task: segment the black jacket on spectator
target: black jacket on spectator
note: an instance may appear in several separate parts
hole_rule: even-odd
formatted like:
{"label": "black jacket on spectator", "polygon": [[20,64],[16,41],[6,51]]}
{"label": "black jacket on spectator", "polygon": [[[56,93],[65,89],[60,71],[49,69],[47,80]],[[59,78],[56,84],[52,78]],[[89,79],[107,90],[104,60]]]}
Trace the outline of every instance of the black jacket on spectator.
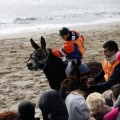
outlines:
{"label": "black jacket on spectator", "polygon": [[[120,83],[120,62],[114,69],[113,73],[112,74],[108,80],[109,81],[106,81],[102,83],[97,84],[90,86],[90,90],[95,90],[93,91],[101,92],[101,93],[109,89],[114,85],[118,83]],[[101,72],[97,74],[94,78],[95,82],[97,80],[103,79],[101,78],[104,78],[104,74],[105,74],[103,70]]]}

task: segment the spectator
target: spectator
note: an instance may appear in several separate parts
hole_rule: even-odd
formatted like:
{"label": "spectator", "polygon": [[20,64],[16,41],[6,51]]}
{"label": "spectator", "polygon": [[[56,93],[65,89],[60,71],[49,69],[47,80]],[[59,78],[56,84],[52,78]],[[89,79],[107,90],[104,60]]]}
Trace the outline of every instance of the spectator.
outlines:
{"label": "spectator", "polygon": [[68,120],[68,114],[66,106],[64,102],[61,97],[57,91],[52,89],[53,90],[48,90],[43,93],[40,98],[38,102],[38,105],[42,112],[43,120]]}
{"label": "spectator", "polygon": [[78,94],[80,93],[77,91],[73,91],[66,97],[65,101],[67,108],[69,116],[69,120],[89,120],[90,114],[90,112],[88,108],[85,100],[82,94]]}
{"label": "spectator", "polygon": [[110,107],[106,105],[105,104],[105,100],[102,95],[102,94],[95,92],[90,94],[89,94],[87,98],[86,99],[87,105],[90,111],[90,116],[95,118],[97,120],[103,120],[104,115],[111,111],[111,107]]}
{"label": "spectator", "polygon": [[21,102],[18,107],[18,116],[17,120],[40,120],[40,118],[35,118],[35,106],[32,102],[28,101],[23,101],[25,102]]}
{"label": "spectator", "polygon": [[103,70],[97,74],[97,75],[92,78],[89,78],[89,84],[93,83],[95,81],[99,80],[103,78],[105,78],[106,81],[102,83],[92,85],[88,88],[92,91],[94,91],[102,93],[107,90],[111,88],[114,85],[118,83],[120,83],[120,63],[116,58],[116,54],[118,51],[118,46],[116,42],[111,40],[109,41],[107,41],[103,46],[103,50],[105,57],[102,62],[102,66]]}
{"label": "spectator", "polygon": [[112,111],[107,114],[104,116],[104,120],[120,120],[120,84],[118,84],[114,85],[111,89],[112,89],[112,99],[114,104],[113,107]]}
{"label": "spectator", "polygon": [[105,98],[106,104],[107,105],[112,107],[113,106],[113,102],[111,97],[112,93],[112,90],[106,90],[106,91],[102,93],[103,97]]}

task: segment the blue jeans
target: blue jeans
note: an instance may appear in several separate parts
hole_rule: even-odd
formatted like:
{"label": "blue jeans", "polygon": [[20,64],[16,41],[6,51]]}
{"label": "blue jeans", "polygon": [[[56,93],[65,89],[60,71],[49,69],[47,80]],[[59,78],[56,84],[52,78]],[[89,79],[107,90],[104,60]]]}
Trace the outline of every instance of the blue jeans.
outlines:
{"label": "blue jeans", "polygon": [[[68,63],[67,67],[65,71],[67,78],[70,74],[72,63],[73,60],[75,63],[77,63],[77,60],[76,59],[72,59],[72,60],[69,60]],[[81,63],[79,67],[78,67],[81,73],[88,73],[89,71],[89,69],[87,65],[83,63]]]}

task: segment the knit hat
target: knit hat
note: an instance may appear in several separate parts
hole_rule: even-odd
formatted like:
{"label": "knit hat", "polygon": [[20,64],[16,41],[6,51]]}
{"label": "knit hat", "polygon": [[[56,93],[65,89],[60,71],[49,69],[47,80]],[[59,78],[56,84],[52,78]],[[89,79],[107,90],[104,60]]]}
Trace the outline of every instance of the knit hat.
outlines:
{"label": "knit hat", "polygon": [[18,107],[18,110],[19,118],[29,119],[27,118],[34,119],[35,111],[35,105],[32,103],[28,101],[27,101],[20,103]]}
{"label": "knit hat", "polygon": [[42,112],[43,120],[52,120],[50,119],[55,120],[68,120],[68,114],[66,106],[59,93],[58,92],[58,91],[51,89],[52,90],[48,90],[43,93],[40,98],[38,102],[38,105]]}

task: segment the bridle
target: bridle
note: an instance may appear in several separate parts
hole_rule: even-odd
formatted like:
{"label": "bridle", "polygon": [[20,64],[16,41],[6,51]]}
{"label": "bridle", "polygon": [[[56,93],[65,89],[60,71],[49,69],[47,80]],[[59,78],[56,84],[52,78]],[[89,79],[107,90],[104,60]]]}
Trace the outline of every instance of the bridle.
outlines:
{"label": "bridle", "polygon": [[[47,61],[49,56],[49,51],[45,49],[43,50],[39,49],[37,50],[31,54],[29,59],[28,60],[29,62],[32,58],[34,60],[36,65],[33,69],[36,70],[40,69],[43,70],[46,66]],[[39,55],[40,53],[41,51],[41,55]]]}

